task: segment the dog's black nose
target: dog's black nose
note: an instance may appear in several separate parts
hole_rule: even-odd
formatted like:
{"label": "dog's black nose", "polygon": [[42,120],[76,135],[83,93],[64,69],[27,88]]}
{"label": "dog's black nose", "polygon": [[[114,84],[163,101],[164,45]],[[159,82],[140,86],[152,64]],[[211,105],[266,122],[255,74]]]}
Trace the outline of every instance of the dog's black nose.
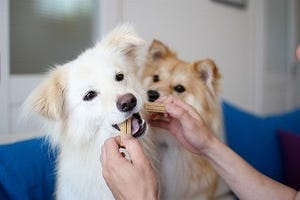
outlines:
{"label": "dog's black nose", "polygon": [[127,93],[127,94],[120,96],[119,99],[118,99],[116,104],[118,109],[119,110],[123,112],[127,112],[133,110],[136,105],[137,105],[137,101],[136,97],[132,94],[131,93]]}
{"label": "dog's black nose", "polygon": [[153,90],[148,90],[147,93],[148,97],[148,101],[153,102],[160,97],[160,95],[157,91]]}

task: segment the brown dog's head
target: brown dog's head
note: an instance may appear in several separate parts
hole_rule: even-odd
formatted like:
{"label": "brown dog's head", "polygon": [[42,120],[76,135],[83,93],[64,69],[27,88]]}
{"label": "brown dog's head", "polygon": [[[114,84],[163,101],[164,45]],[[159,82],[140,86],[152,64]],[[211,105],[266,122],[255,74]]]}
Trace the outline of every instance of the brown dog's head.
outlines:
{"label": "brown dog's head", "polygon": [[[205,116],[204,119],[210,125],[214,126],[212,118],[216,118],[219,113],[219,101],[218,97],[219,89],[220,74],[214,61],[210,59],[199,60],[191,63],[179,59],[176,54],[160,41],[154,40],[150,46],[148,52],[148,60],[142,71],[141,76],[144,85],[147,89],[147,93],[148,101],[154,101],[162,96],[173,95],[181,99],[187,103],[194,106],[202,116]],[[212,127],[213,131],[217,131],[216,129]]]}

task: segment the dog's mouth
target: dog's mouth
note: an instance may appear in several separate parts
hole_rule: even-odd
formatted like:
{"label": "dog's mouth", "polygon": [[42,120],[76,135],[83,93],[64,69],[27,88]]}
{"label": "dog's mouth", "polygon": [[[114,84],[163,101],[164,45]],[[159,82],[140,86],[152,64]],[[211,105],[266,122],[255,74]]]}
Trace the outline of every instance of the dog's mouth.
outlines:
{"label": "dog's mouth", "polygon": [[[146,122],[145,121],[140,114],[141,113],[136,113],[132,115],[131,128],[131,132],[132,136],[136,138],[141,136],[146,132],[147,126]],[[112,126],[119,131],[120,131],[120,128],[118,124],[113,124]]]}

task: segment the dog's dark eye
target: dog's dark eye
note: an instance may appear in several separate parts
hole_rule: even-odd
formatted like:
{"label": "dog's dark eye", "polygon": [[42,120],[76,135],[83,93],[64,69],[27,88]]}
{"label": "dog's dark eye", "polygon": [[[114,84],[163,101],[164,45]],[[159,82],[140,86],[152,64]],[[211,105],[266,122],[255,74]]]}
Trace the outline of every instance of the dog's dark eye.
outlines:
{"label": "dog's dark eye", "polygon": [[175,91],[179,93],[181,93],[185,91],[185,87],[180,84],[178,86],[177,84],[174,88]]}
{"label": "dog's dark eye", "polygon": [[118,81],[122,81],[124,78],[124,74],[122,73],[118,73],[117,75],[116,73],[115,80]]}
{"label": "dog's dark eye", "polygon": [[90,91],[84,96],[83,100],[86,101],[90,101],[96,97],[97,96],[97,92],[95,91]]}
{"label": "dog's dark eye", "polygon": [[153,78],[153,82],[157,82],[160,81],[160,80],[158,75],[154,75]]}

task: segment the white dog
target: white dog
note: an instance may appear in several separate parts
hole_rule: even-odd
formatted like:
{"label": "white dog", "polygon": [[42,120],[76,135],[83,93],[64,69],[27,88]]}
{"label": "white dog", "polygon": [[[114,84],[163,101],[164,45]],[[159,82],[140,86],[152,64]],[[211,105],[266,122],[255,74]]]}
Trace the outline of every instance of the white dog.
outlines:
{"label": "white dog", "polygon": [[[124,25],[117,28],[92,48],[85,51],[74,60],[61,66],[56,66],[49,74],[47,79],[36,89],[32,92],[24,105],[47,119],[47,123],[50,141],[54,145],[58,146],[59,152],[57,163],[57,173],[56,198],[72,200],[77,199],[83,200],[100,199],[114,199],[102,176],[100,159],[101,147],[106,139],[119,134],[119,129],[117,125],[124,121],[131,116],[133,117],[132,126],[133,136],[137,137],[146,132],[147,126],[140,114],[144,101],[143,90],[137,80],[134,72],[136,67],[142,63],[144,45],[144,41],[138,38],[131,26]],[[143,137],[143,140],[147,140],[144,146],[146,150],[154,151],[149,137]]]}

